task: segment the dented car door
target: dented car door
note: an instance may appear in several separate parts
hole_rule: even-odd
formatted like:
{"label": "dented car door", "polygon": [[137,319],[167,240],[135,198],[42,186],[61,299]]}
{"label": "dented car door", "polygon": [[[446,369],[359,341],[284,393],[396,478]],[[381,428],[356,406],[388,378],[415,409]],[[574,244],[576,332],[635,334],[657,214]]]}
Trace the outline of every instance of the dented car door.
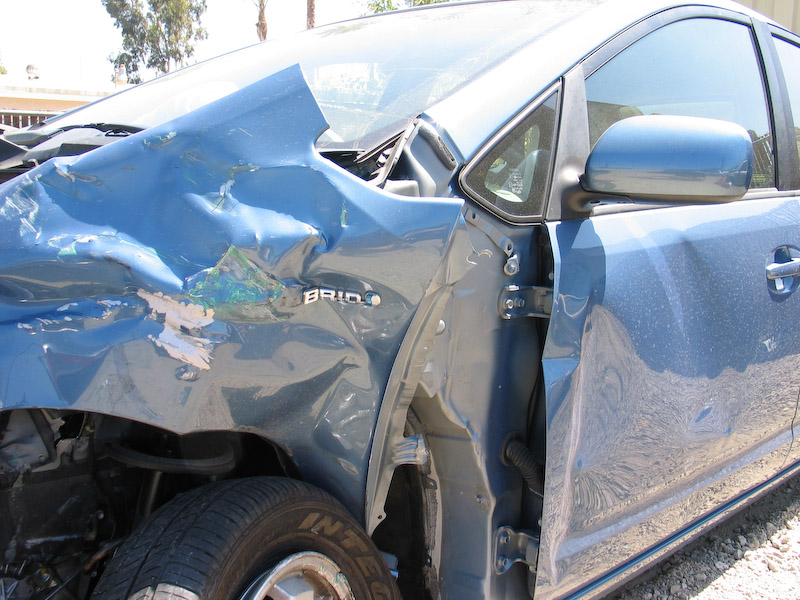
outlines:
{"label": "dented car door", "polygon": [[[646,562],[648,554],[678,543],[682,535],[711,517],[713,509],[730,504],[785,468],[800,383],[800,345],[795,316],[800,308],[796,276],[776,277],[769,272],[791,262],[800,238],[800,208],[796,199],[776,190],[776,164],[772,150],[773,133],[752,32],[746,23],[701,18],[678,20],[646,34],[630,32],[631,44],[616,56],[601,55],[587,61],[584,109],[579,126],[596,150],[612,125],[650,113],[694,116],[712,102],[718,112],[728,105],[755,154],[749,193],[742,200],[721,203],[703,197],[701,156],[684,162],[688,177],[680,181],[681,168],[646,171],[642,154],[630,152],[627,165],[639,167],[641,179],[626,175],[617,192],[636,201],[678,205],[642,211],[621,204],[607,213],[547,224],[555,261],[554,308],[543,359],[547,391],[548,441],[543,535],[537,580],[544,598],[557,597],[576,589],[582,579],[612,578],[632,555]],[[680,193],[699,195],[680,201],[648,191],[673,178]],[[657,76],[646,68],[653,55],[669,54]],[[704,63],[693,67],[683,52],[695,52],[698,45],[704,47]],[[709,180],[732,186],[724,174],[710,171]],[[680,47],[688,37],[696,41],[690,51]],[[646,148],[631,137],[627,148]],[[583,186],[591,188],[588,164]],[[659,152],[668,157],[667,144]]]}

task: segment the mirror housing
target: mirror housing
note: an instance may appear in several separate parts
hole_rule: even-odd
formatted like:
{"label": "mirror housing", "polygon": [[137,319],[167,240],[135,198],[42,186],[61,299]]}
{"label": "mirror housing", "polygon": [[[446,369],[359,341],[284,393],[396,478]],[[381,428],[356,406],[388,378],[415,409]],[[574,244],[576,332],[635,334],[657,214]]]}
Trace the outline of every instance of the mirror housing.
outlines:
{"label": "mirror housing", "polygon": [[746,130],[738,124],[720,120],[692,117],[657,115],[643,115],[627,118],[614,124],[600,137],[589,156],[581,182],[586,191],[625,196],[635,199],[673,203],[706,203],[727,202],[741,198],[747,190],[752,177],[754,157],[752,141]]}

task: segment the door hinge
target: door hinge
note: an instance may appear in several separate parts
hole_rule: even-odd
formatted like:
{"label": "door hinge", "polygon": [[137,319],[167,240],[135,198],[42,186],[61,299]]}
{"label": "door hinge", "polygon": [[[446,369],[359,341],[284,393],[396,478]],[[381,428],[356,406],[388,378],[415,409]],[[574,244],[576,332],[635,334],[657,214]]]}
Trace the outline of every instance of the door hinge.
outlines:
{"label": "door hinge", "polygon": [[549,318],[552,312],[553,294],[553,288],[534,286],[519,286],[511,284],[503,287],[499,297],[498,307],[501,318],[506,319],[525,317]]}
{"label": "door hinge", "polygon": [[497,574],[502,574],[508,571],[514,563],[520,562],[526,564],[535,574],[538,557],[539,547],[539,537],[530,532],[518,531],[504,525],[497,530],[494,541],[494,569]]}

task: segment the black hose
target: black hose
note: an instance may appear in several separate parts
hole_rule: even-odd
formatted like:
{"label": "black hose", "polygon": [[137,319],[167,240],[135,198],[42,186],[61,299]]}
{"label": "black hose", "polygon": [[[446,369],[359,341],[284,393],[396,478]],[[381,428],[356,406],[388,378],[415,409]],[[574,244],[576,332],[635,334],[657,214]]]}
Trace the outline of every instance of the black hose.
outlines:
{"label": "black hose", "polygon": [[532,454],[524,443],[519,438],[514,438],[508,442],[505,448],[505,456],[507,460],[519,470],[529,489],[537,496],[543,497],[543,479],[539,465],[536,462]]}

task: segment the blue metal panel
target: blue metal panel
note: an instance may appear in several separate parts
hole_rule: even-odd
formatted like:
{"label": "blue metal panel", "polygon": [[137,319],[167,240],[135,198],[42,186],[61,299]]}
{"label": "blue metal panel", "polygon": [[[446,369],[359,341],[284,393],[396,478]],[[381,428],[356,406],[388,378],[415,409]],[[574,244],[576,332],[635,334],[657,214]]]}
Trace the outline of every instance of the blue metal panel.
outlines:
{"label": "blue metal panel", "polygon": [[[77,157],[55,159],[0,187],[0,408],[47,407],[96,411],[145,422],[181,433],[214,429],[248,431],[270,438],[289,452],[305,478],[332,492],[358,515],[363,515],[367,461],[379,402],[400,341],[442,258],[461,211],[460,200],[400,198],[376,189],[319,156],[312,144],[327,125],[298,67],[292,67],[185,116]],[[334,296],[304,305],[302,291],[319,287],[334,290]]]}
{"label": "blue metal panel", "polygon": [[800,298],[788,284],[781,292],[766,276],[766,268],[785,247],[800,243],[800,206],[797,199],[762,199],[723,205],[683,207],[624,213],[548,225],[556,259],[555,303],[544,356],[548,419],[546,492],[536,590],[544,598],[564,597],[647,551],[650,546],[689,525],[776,473],[785,461],[791,421],[800,384],[800,337],[797,322]]}

